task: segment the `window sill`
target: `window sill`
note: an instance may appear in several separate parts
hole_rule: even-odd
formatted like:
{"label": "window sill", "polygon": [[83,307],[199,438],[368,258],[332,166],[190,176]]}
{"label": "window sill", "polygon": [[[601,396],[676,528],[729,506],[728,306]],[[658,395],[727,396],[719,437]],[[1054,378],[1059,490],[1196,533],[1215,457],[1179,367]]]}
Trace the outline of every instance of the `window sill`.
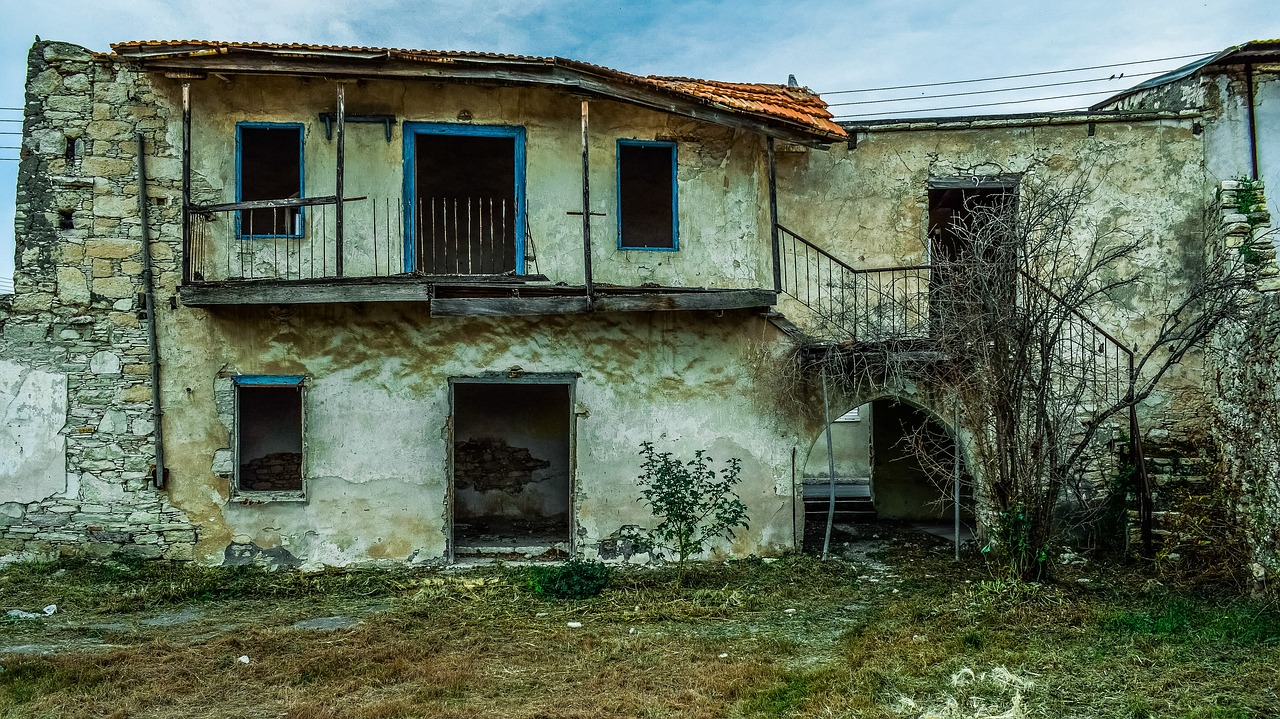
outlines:
{"label": "window sill", "polygon": [[253,491],[239,491],[230,496],[229,503],[247,505],[290,503],[304,503],[308,501],[304,490],[291,491]]}
{"label": "window sill", "polygon": [[667,252],[678,252],[680,248],[678,247],[643,247],[621,246],[621,245],[617,248],[621,251],[644,251]]}

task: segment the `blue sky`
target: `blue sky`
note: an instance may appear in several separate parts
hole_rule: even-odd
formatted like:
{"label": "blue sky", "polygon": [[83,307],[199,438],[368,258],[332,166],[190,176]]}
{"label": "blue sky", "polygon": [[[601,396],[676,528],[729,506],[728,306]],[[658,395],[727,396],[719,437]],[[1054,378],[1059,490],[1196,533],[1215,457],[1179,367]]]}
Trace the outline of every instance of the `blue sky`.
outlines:
{"label": "blue sky", "polygon": [[[640,74],[676,75],[739,81],[785,82],[789,73],[819,92],[1048,71],[1214,51],[1247,40],[1280,36],[1280,13],[1273,0],[1132,0],[1038,0],[1018,3],[1005,0],[779,0],[610,2],[606,0],[401,0],[201,0],[0,0],[0,107],[21,107],[27,50],[36,35],[105,51],[111,42],[138,39],[260,40],[438,49],[475,50],[570,57]],[[14,260],[13,213],[16,162],[0,162],[0,277],[10,277]],[[1125,68],[1128,77],[1109,82],[1001,94],[998,100],[1124,88],[1136,72],[1173,68],[1182,60]],[[829,96],[830,102],[969,90],[1037,82],[1030,80],[904,91],[894,94]],[[1088,104],[1090,97],[949,112],[961,114],[1070,108]],[[901,111],[983,101],[982,97],[864,106],[864,111]],[[1110,70],[1043,78],[1040,82],[1106,77]],[[15,145],[16,136],[0,136],[0,145]],[[13,123],[0,123],[0,131],[18,129]],[[14,150],[0,150],[0,157],[15,157]],[[18,113],[0,112],[0,118],[18,118]]]}

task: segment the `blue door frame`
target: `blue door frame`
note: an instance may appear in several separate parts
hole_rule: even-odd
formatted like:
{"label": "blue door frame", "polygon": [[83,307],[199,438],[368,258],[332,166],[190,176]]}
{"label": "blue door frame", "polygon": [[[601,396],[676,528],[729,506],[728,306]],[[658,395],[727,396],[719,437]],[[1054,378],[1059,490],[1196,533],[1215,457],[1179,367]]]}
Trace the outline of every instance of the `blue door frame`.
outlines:
{"label": "blue door frame", "polygon": [[493,125],[475,125],[452,123],[424,122],[404,122],[403,127],[404,139],[403,172],[405,215],[404,242],[405,272],[413,272],[416,266],[415,217],[416,199],[416,138],[420,135],[450,135],[512,138],[514,142],[515,212],[516,217],[515,234],[515,271],[518,276],[525,273],[525,128],[517,126]]}

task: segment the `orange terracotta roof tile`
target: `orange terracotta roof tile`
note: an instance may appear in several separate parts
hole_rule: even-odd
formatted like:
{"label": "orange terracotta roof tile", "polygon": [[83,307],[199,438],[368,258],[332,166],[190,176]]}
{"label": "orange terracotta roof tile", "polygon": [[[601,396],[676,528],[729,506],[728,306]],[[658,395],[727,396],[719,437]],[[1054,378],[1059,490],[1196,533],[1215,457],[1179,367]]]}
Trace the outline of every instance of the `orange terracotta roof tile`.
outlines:
{"label": "orange terracotta roof tile", "polygon": [[733,83],[678,77],[640,76],[589,63],[561,58],[464,51],[438,51],[358,46],[316,45],[297,43],[225,42],[201,40],[143,40],[111,44],[114,56],[136,58],[176,57],[243,52],[311,56],[322,54],[357,56],[373,59],[382,56],[388,59],[433,62],[501,62],[554,65],[600,76],[611,82],[643,86],[716,108],[722,111],[755,116],[763,120],[789,125],[825,140],[837,140],[846,137],[844,129],[836,123],[822,98],[806,89],[773,84]]}

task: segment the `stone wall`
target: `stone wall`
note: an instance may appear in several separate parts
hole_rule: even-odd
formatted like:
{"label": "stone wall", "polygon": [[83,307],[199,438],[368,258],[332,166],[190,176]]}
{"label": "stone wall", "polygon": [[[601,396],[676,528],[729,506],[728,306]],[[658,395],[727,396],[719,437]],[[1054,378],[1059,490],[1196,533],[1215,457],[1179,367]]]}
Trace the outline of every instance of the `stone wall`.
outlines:
{"label": "stone wall", "polygon": [[1252,248],[1243,255],[1264,266],[1258,292],[1243,320],[1225,328],[1215,337],[1211,379],[1216,391],[1212,430],[1214,439],[1221,449],[1222,472],[1230,481],[1220,489],[1237,507],[1237,519],[1244,525],[1254,560],[1249,571],[1257,586],[1275,592],[1280,579],[1280,291],[1280,278],[1277,274],[1275,251],[1272,246],[1269,214],[1259,208],[1265,207],[1262,182],[1223,181],[1222,186],[1222,217],[1226,248]]}
{"label": "stone wall", "polygon": [[[167,119],[160,116],[145,83],[128,66],[103,62],[77,46],[37,41],[29,54],[23,141],[17,187],[15,295],[0,312],[0,354],[17,375],[48,378],[47,386],[66,394],[48,406],[65,414],[50,424],[47,412],[26,413],[9,421],[41,435],[37,441],[65,447],[65,465],[58,461],[54,480],[33,474],[31,466],[0,464],[0,554],[18,558],[45,557],[60,553],[108,554],[118,552],[144,557],[189,558],[196,532],[151,481],[155,453],[146,316],[140,311],[143,265],[137,179],[137,131],[145,134],[149,166],[175,162],[176,151],[166,136]],[[150,188],[155,226],[178,223],[172,181]],[[156,273],[176,276],[175,238],[152,242]]]}

